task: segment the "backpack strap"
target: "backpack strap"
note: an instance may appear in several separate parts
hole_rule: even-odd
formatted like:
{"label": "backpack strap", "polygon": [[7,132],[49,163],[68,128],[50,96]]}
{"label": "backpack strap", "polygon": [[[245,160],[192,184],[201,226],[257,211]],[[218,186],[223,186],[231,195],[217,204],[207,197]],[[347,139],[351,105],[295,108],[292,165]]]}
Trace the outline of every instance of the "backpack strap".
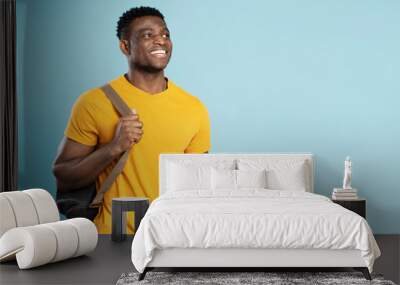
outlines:
{"label": "backpack strap", "polygon": [[127,106],[127,105],[116,92],[108,83],[100,88],[105,94],[112,103],[120,115],[121,116],[128,116],[133,114],[132,110]]}
{"label": "backpack strap", "polygon": [[[126,163],[129,156],[130,149],[128,149],[121,156],[109,175],[107,177],[104,182],[101,186],[92,202],[89,207],[93,208],[100,207],[103,201],[104,195],[110,188],[113,183],[117,177],[122,171]],[[109,84],[107,84],[103,86],[102,85],[101,89],[112,103],[115,108],[121,116],[125,116],[132,115],[133,112],[115,91]]]}

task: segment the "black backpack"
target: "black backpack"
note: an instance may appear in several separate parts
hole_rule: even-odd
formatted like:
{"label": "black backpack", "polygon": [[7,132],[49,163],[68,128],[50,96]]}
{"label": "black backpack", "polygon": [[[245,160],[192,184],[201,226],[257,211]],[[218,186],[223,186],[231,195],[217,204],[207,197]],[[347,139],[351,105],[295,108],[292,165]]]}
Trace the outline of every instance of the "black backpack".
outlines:
{"label": "black backpack", "polygon": [[[89,185],[76,189],[72,189],[68,191],[61,191],[57,188],[56,201],[59,211],[68,218],[84,217],[93,221],[97,214],[102,204],[104,195],[109,189],[117,177],[122,171],[128,158],[130,150],[128,148],[119,159],[115,166],[98,191],[96,188],[96,182],[94,182]],[[110,85],[108,84],[101,87],[101,89],[112,103],[114,107],[118,112],[120,116],[132,115],[132,111]]]}

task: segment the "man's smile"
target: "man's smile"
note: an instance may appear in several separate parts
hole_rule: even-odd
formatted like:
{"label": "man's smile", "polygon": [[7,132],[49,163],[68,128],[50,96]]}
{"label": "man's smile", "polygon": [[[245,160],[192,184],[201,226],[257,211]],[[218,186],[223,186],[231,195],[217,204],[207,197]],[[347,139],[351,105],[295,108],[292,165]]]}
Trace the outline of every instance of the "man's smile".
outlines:
{"label": "man's smile", "polygon": [[167,50],[166,50],[162,48],[158,48],[153,50],[152,51],[151,49],[150,54],[158,58],[166,58],[168,53]]}

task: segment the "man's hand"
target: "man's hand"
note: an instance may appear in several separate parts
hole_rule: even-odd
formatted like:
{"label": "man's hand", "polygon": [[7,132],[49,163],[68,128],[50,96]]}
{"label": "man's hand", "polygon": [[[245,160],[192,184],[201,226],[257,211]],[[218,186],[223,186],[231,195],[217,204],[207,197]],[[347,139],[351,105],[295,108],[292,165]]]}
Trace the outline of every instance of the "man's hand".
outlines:
{"label": "man's hand", "polygon": [[135,144],[136,144],[141,140],[143,133],[143,123],[139,120],[139,116],[136,114],[135,110],[132,109],[133,114],[129,116],[121,117],[117,126],[114,136],[113,140],[110,142],[109,146],[112,156],[116,156],[122,153],[130,148]]}

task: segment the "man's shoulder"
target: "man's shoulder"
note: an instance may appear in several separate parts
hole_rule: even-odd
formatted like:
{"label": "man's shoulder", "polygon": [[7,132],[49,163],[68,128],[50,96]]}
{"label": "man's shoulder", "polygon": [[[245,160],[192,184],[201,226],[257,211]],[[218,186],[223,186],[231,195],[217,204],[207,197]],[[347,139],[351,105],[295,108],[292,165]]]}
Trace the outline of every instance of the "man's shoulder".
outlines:
{"label": "man's shoulder", "polygon": [[101,87],[96,87],[91,89],[87,90],[80,94],[75,103],[76,106],[84,107],[89,108],[97,106],[101,106],[105,104],[106,104],[107,106],[108,102],[107,98],[104,93],[101,89]]}
{"label": "man's shoulder", "polygon": [[205,106],[198,97],[197,97],[193,95],[189,92],[177,85],[173,82],[171,82],[171,85],[174,90],[175,95],[179,96],[182,100],[186,101],[188,104],[192,104],[201,107],[205,107]]}
{"label": "man's shoulder", "polygon": [[102,92],[101,87],[97,87],[90,89],[83,92],[78,98],[78,100],[87,103],[94,102],[105,99],[105,97],[103,91]]}

